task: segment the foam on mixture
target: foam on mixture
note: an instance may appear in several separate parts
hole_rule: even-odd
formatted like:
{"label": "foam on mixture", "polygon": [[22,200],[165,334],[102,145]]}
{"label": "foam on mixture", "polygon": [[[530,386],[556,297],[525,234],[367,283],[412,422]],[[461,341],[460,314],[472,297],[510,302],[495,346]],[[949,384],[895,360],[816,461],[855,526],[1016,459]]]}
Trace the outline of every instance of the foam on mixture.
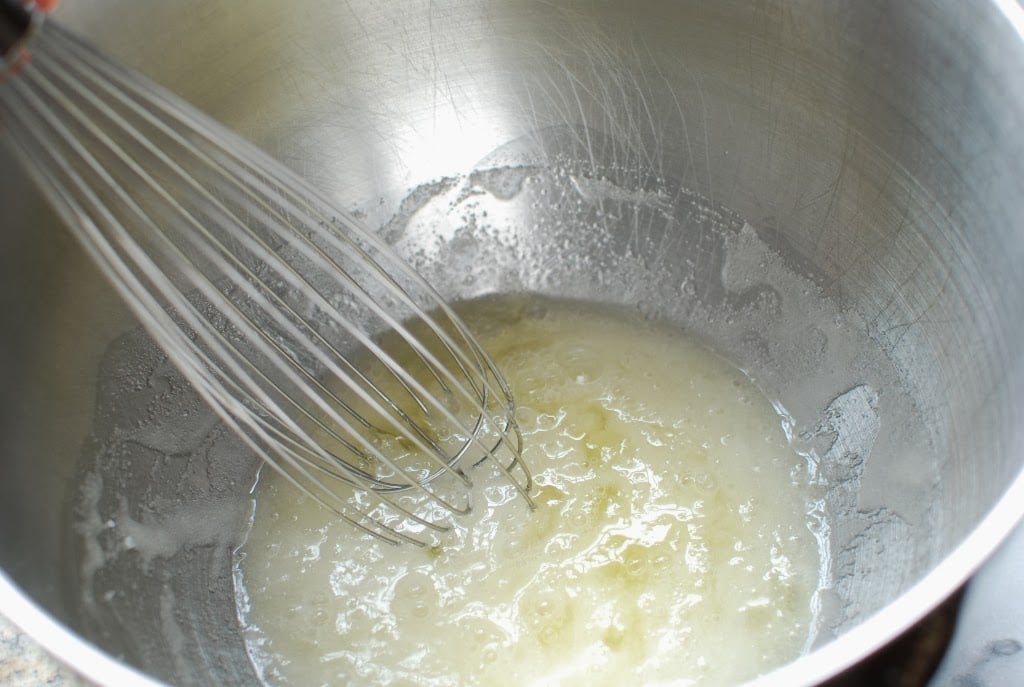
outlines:
{"label": "foam on mixture", "polygon": [[525,438],[524,457],[535,472],[537,509],[533,514],[485,464],[472,471],[478,490],[474,513],[460,520],[443,548],[393,547],[361,534],[266,471],[256,489],[253,528],[239,555],[235,581],[250,654],[265,681],[272,684],[515,685],[733,684],[795,659],[808,645],[814,631],[814,597],[819,585],[823,549],[810,514],[817,498],[809,465],[788,443],[783,421],[766,397],[737,369],[682,334],[619,311],[531,297],[500,297],[467,304],[462,311],[511,384]]}

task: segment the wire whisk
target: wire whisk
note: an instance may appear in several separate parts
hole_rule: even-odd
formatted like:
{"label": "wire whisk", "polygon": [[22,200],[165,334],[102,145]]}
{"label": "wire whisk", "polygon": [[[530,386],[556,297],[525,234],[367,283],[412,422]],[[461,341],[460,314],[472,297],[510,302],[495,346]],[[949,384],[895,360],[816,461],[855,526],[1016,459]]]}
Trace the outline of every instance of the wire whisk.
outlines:
{"label": "wire whisk", "polygon": [[294,173],[144,77],[109,60],[57,24],[8,0],[0,0],[0,55],[12,64],[28,45],[32,55],[0,84],[0,122],[4,139],[93,260],[200,395],[255,453],[299,488],[359,528],[389,542],[430,543],[471,507],[469,466],[488,459],[530,506],[531,474],[522,459],[522,441],[511,392],[496,367],[449,305],[376,235],[339,211]]}

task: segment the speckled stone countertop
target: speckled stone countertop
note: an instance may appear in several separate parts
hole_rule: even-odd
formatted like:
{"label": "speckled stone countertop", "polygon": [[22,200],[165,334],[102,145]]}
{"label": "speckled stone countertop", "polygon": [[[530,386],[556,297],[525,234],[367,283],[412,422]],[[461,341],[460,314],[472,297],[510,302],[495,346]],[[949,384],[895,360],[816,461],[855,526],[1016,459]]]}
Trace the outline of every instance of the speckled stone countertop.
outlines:
{"label": "speckled stone countertop", "polygon": [[44,685],[51,687],[90,687],[91,683],[79,677],[72,671],[60,664],[48,655],[38,644],[5,618],[0,615],[0,687],[37,687]]}

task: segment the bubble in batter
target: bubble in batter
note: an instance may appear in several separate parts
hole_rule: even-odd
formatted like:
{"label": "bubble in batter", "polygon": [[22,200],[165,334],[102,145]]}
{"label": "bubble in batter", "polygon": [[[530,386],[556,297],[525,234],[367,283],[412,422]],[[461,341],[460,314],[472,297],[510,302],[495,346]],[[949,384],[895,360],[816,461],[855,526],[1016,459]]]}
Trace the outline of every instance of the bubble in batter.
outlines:
{"label": "bubble in batter", "polygon": [[443,548],[393,547],[361,534],[266,471],[256,489],[253,528],[239,555],[236,576],[250,654],[265,681],[275,685],[515,685],[734,684],[792,660],[801,653],[813,631],[812,599],[819,584],[821,552],[808,515],[816,496],[806,461],[790,447],[779,416],[765,397],[739,370],[678,332],[616,310],[536,297],[503,296],[462,304],[460,311],[505,375],[513,391],[524,436],[524,457],[535,473],[537,510],[532,513],[486,462],[472,472],[479,491],[473,513],[460,520]]}

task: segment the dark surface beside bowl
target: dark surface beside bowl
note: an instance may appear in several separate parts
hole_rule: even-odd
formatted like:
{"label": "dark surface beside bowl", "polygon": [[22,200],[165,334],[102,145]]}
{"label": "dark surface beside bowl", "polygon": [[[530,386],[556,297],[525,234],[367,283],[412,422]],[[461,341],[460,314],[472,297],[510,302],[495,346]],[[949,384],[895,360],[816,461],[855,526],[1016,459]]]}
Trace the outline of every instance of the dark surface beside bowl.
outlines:
{"label": "dark surface beside bowl", "polygon": [[821,687],[860,687],[866,685],[881,687],[924,687],[935,673],[951,640],[956,624],[964,592],[962,587],[951,597],[896,640],[849,670],[824,683]]}

